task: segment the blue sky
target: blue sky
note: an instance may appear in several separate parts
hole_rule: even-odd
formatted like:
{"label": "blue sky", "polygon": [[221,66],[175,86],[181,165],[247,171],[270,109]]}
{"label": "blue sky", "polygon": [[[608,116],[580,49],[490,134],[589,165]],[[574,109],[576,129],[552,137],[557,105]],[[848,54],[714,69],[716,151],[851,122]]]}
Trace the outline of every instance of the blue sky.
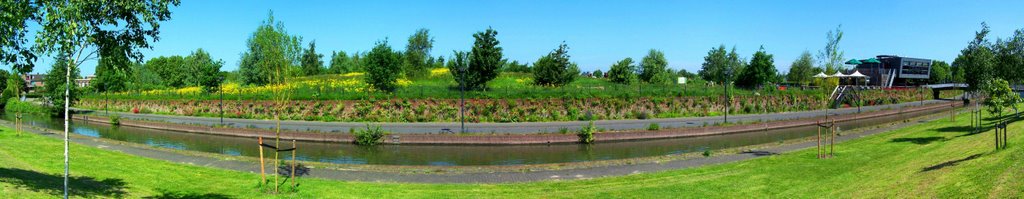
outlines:
{"label": "blue sky", "polygon": [[[206,49],[216,59],[226,62],[222,70],[235,70],[247,39],[271,9],[291,34],[302,36],[305,43],[316,40],[318,52],[325,54],[325,65],[332,50],[351,52],[369,50],[377,40],[388,38],[393,48],[404,49],[408,36],[421,27],[429,29],[435,41],[432,56],[450,55],[453,50],[468,50],[473,42],[472,34],[490,27],[499,31],[498,37],[508,59],[531,63],[564,41],[570,46],[571,59],[585,70],[606,69],[616,61],[629,56],[638,61],[651,48],[664,51],[671,67],[696,72],[708,50],[721,44],[736,48],[742,56],[748,58],[761,46],[774,55],[776,67],[781,71],[787,71],[790,63],[806,50],[815,54],[824,46],[826,32],[841,24],[846,36],[840,45],[847,58],[866,58],[881,54],[889,54],[952,61],[963,47],[971,40],[983,21],[991,26],[993,38],[1010,36],[1014,30],[1024,28],[1024,1],[639,1],[492,1],[488,0],[442,1],[213,1],[184,0],[180,6],[172,9],[172,20],[162,23],[160,41],[153,43],[154,48],[142,50],[147,59],[158,56],[185,55],[198,48]],[[37,65],[34,73],[42,73],[49,69],[52,59],[43,59]],[[95,62],[83,64],[82,74],[93,74]]]}

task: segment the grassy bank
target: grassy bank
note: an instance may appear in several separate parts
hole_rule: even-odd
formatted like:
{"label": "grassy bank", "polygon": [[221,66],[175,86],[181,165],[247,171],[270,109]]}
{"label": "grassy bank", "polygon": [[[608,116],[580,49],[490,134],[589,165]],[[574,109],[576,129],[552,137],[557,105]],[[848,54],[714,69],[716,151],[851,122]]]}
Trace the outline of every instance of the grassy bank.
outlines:
{"label": "grassy bank", "polygon": [[[840,197],[933,198],[938,197],[1007,198],[1022,197],[1020,190],[1024,189],[1024,137],[1019,134],[1024,128],[1024,121],[1010,125],[1010,148],[994,152],[992,133],[968,134],[968,115],[960,115],[955,123],[946,118],[839,144],[835,159],[816,160],[812,149],[746,161],[681,170],[586,180],[485,185],[463,184],[420,184],[348,182],[314,179],[302,179],[299,193],[275,195],[279,197],[309,198],[330,197],[368,198],[432,198],[443,197],[474,198],[604,198],[713,197],[730,198],[766,197],[831,198]],[[179,199],[183,196],[252,198],[269,196],[254,191],[259,175],[166,162],[72,144],[72,188],[78,196],[127,197],[168,196]],[[15,136],[5,127],[0,134],[0,195],[16,198],[51,198],[61,193],[62,151],[60,140],[36,135]]]}

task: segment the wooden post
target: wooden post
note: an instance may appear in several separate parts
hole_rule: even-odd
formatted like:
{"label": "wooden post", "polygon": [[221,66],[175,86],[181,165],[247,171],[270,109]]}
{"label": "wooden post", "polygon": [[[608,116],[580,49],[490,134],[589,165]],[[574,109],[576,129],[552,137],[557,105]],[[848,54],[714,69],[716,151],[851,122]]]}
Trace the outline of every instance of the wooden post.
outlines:
{"label": "wooden post", "polygon": [[297,151],[296,142],[294,138],[292,141],[292,156],[291,173],[290,180],[292,183],[292,191],[295,192],[296,183],[295,181],[295,177],[296,157],[296,149]]}
{"label": "wooden post", "polygon": [[260,162],[261,181],[261,185],[266,182],[265,171],[264,157],[263,148],[263,141],[262,136],[259,136],[258,139],[259,146]]}
{"label": "wooden post", "polygon": [[816,152],[817,158],[821,159],[821,131],[820,120],[816,122],[817,134],[817,148]]}
{"label": "wooden post", "polygon": [[830,140],[830,144],[829,157],[830,159],[833,155],[834,157],[834,145],[836,133],[836,131],[838,128],[835,124],[835,119],[833,119],[832,122],[832,127],[831,125],[832,130]]}

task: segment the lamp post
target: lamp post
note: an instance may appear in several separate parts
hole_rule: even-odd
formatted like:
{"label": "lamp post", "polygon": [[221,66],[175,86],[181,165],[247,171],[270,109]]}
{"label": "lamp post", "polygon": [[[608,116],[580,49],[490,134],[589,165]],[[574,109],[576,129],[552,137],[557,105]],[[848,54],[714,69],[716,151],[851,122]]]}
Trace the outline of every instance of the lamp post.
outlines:
{"label": "lamp post", "polygon": [[224,125],[224,121],[223,100],[223,89],[220,85],[220,83],[223,83],[224,77],[218,77],[218,89],[217,89],[220,96],[219,104],[220,114],[220,125],[222,126]]}
{"label": "lamp post", "polygon": [[731,106],[731,97],[729,91],[730,82],[732,73],[732,67],[730,66],[728,67],[727,67],[724,74],[725,76],[724,82],[723,84],[725,92],[726,108],[724,114],[724,124],[728,123],[728,116]]}
{"label": "lamp post", "polygon": [[460,133],[465,133],[465,120],[464,116],[465,94],[465,78],[466,70],[467,70],[465,65],[459,67],[460,75],[460,83],[459,81],[460,89],[460,118],[461,124],[460,129]]}

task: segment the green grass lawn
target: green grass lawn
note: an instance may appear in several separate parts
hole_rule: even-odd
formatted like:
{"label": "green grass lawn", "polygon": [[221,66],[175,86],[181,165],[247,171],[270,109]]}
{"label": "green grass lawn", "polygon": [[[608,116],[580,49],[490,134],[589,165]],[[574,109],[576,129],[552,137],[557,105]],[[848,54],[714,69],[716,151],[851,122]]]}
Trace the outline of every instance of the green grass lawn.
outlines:
{"label": "green grass lawn", "polygon": [[[698,198],[756,198],[773,197],[796,198],[834,198],[838,197],[873,198],[1011,198],[1024,197],[1024,135],[1024,121],[1010,125],[1010,148],[994,151],[992,131],[979,134],[967,134],[968,116],[961,114],[956,122],[950,122],[948,118],[838,144],[836,158],[823,160],[815,159],[813,149],[739,162],[688,169],[599,179],[506,184],[419,184],[348,182],[302,178],[300,192],[275,195],[262,194],[255,190],[259,175],[168,162],[140,157],[78,145],[72,145],[72,188],[76,196],[133,198],[155,196],[168,198],[211,197],[257,198],[266,197],[305,198],[335,197],[344,198],[491,198],[656,198],[675,197]],[[62,146],[60,140],[31,134],[15,137],[10,129],[4,128],[0,135],[0,196],[7,198],[52,198],[61,194]]]}

